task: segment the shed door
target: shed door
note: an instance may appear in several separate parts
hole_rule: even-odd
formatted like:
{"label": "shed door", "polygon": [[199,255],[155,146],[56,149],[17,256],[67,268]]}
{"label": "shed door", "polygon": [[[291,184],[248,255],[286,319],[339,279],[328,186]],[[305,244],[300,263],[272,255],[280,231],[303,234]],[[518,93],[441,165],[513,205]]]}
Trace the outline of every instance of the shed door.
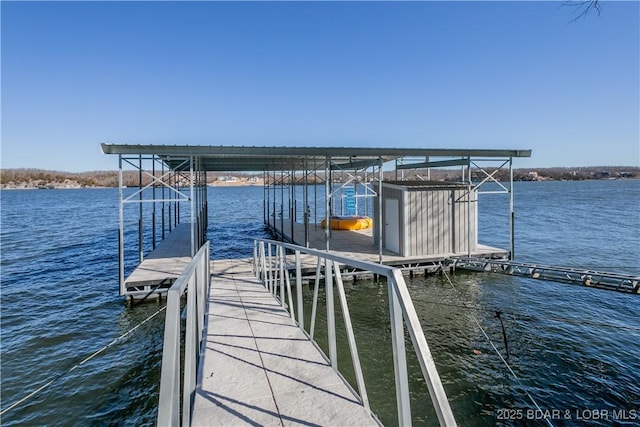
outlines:
{"label": "shed door", "polygon": [[385,199],[384,222],[385,220],[384,236],[385,248],[395,253],[400,253],[399,246],[400,246],[399,237],[399,203],[398,199]]}

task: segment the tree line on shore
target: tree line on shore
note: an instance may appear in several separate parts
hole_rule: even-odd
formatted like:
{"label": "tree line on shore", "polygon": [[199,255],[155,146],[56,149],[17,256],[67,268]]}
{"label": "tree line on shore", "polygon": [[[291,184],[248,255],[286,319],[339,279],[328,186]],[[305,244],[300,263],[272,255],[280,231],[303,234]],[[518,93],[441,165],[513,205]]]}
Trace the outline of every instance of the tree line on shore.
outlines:
{"label": "tree line on shore", "polygon": [[[69,188],[90,187],[118,187],[118,171],[97,171],[76,173],[35,169],[0,169],[0,188],[58,188],[65,187]],[[514,169],[513,173],[515,181],[574,180],[633,178],[640,179],[640,167],[603,166],[599,167],[564,167],[546,168]],[[430,173],[430,179],[440,181],[461,181],[461,169],[432,169]],[[139,171],[123,171],[123,186],[139,186]],[[428,174],[426,170],[404,171],[403,180],[426,179]],[[509,169],[499,169],[493,176],[498,180],[505,181],[509,179]],[[207,182],[214,182],[220,178],[231,174],[210,172],[207,176]],[[485,177],[484,173],[472,167],[472,176],[474,180],[479,180]],[[251,177],[262,178],[262,174],[243,174],[237,173],[237,177],[247,179]],[[142,185],[147,185],[152,181],[150,176],[143,174]],[[395,172],[385,173],[385,179],[395,179]],[[487,173],[492,174],[496,169],[486,169]]]}

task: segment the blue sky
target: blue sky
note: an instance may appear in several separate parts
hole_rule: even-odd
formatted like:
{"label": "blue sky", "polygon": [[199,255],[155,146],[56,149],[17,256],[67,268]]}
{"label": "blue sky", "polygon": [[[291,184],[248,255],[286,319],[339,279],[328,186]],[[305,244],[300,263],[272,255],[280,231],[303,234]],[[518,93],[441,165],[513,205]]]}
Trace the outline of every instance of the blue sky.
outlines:
{"label": "blue sky", "polygon": [[640,11],[639,2],[604,2],[601,17],[594,12],[572,23],[576,11],[560,2],[267,2],[69,2],[1,2],[2,60],[2,168],[29,167],[73,171],[117,169],[117,158],[101,154],[99,143],[340,146],[455,148],[532,148],[533,158],[516,160],[515,167],[614,165],[640,166]]}

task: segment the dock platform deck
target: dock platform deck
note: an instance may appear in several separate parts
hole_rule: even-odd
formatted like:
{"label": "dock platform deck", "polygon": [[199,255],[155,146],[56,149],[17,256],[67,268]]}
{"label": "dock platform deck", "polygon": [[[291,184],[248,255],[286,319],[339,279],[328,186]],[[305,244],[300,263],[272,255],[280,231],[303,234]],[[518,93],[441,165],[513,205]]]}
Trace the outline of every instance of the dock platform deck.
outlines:
{"label": "dock platform deck", "polygon": [[257,425],[274,426],[303,425],[311,426],[326,425],[379,425],[375,418],[360,403],[359,399],[341,377],[333,370],[325,357],[292,320],[288,313],[251,273],[251,260],[212,260],[212,279],[206,323],[204,351],[201,361],[201,384],[197,387],[193,409],[192,425]]}
{"label": "dock platform deck", "polygon": [[[343,256],[377,263],[379,259],[379,247],[373,243],[372,229],[347,231],[343,230],[331,230],[330,250]],[[383,248],[382,255],[382,264],[400,267],[430,263],[438,263],[450,258],[465,257],[469,255],[466,251],[458,253],[447,253],[432,255],[423,255],[404,257]],[[304,246],[305,242],[305,235],[304,224],[296,222],[293,225],[293,237],[291,231],[291,222],[285,218],[284,225],[284,233],[280,229],[280,224],[276,224],[275,233],[282,235],[293,243]],[[470,256],[480,258],[508,258],[508,252],[502,249],[480,244],[478,244],[476,250],[472,251]],[[309,224],[309,247],[321,250],[325,248],[325,230],[318,224]]]}
{"label": "dock platform deck", "polygon": [[190,235],[191,230],[189,223],[184,223],[176,226],[166,237],[157,244],[155,249],[147,255],[140,265],[125,279],[125,287],[127,295],[134,295],[140,293],[146,293],[151,289],[162,284],[167,288],[175,281],[184,270],[191,260]]}

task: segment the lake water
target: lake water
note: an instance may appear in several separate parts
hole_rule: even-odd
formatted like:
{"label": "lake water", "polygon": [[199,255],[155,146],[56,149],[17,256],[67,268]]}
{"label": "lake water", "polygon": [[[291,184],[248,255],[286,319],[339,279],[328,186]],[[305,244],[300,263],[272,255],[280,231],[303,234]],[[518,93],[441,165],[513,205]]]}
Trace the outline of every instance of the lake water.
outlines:
{"label": "lake water", "polygon": [[[458,423],[465,426],[542,424],[539,420],[499,420],[502,416],[519,419],[517,411],[533,409],[530,395],[542,409],[562,411],[556,425],[637,425],[640,421],[640,299],[636,296],[576,286],[502,275],[458,273],[452,277],[453,289],[443,276],[417,277],[407,282]],[[130,307],[118,296],[117,267],[118,192],[114,189],[87,189],[81,190],[1,191],[1,340],[2,410],[63,373],[163,307],[155,302]],[[640,180],[515,183],[516,260],[640,274]],[[50,387],[2,416],[1,425],[151,425],[155,423],[163,332],[163,312],[83,365],[57,379]],[[372,406],[385,424],[396,424],[391,370],[389,337],[385,286],[362,280],[346,285]],[[249,257],[253,237],[266,237],[262,222],[262,187],[209,188],[210,224],[208,234],[214,248],[212,258]],[[507,197],[483,195],[479,201],[481,243],[508,248]],[[434,425],[433,410],[414,358],[410,357],[414,425]],[[510,352],[509,363],[518,379],[508,372],[474,321],[478,321],[498,349],[504,353],[502,330],[495,311],[501,311]],[[136,265],[136,232],[127,234],[127,274]],[[638,411],[636,420],[612,420],[623,411]],[[126,223],[133,230],[138,212],[127,212]],[[607,410],[608,419],[592,419],[595,410]],[[348,352],[341,352],[341,366],[348,366]],[[150,248],[150,233],[145,233],[145,247]]]}

